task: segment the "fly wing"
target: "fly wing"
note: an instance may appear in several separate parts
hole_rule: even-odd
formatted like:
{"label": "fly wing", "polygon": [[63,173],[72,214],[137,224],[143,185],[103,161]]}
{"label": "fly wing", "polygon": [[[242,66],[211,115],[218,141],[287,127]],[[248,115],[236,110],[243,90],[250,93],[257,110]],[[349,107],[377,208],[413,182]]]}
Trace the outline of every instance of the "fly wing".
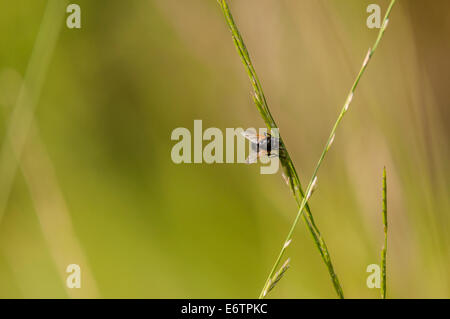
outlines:
{"label": "fly wing", "polygon": [[266,138],[266,136],[263,136],[256,133],[256,130],[250,128],[245,131],[242,132],[242,135],[246,138],[253,143],[257,143]]}
{"label": "fly wing", "polygon": [[254,143],[258,143],[258,135],[257,135],[255,130],[250,129],[246,129],[248,130],[242,132],[242,135],[251,142]]}
{"label": "fly wing", "polygon": [[271,137],[270,140],[271,138],[271,149],[275,151],[278,151],[280,147],[280,142],[279,138],[275,137]]}

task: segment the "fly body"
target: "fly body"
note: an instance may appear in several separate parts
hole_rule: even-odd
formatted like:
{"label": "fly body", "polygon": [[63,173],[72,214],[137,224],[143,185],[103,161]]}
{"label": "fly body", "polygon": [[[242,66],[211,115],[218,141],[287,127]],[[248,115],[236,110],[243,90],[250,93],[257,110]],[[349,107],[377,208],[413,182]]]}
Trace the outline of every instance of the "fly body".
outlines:
{"label": "fly body", "polygon": [[252,151],[248,158],[247,157],[246,163],[250,164],[251,163],[255,163],[259,157],[264,156],[273,157],[279,155],[279,151],[280,145],[278,137],[274,137],[267,133],[263,135],[259,135],[255,133],[255,132],[251,130],[243,131],[243,136],[249,140],[251,144],[251,149]]}

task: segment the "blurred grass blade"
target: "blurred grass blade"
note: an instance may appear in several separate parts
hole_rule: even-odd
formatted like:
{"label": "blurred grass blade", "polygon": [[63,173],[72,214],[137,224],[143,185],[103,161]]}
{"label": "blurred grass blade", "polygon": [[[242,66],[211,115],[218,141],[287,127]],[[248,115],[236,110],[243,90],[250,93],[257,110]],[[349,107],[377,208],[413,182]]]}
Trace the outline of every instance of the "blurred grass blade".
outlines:
{"label": "blurred grass blade", "polygon": [[386,265],[387,243],[387,232],[388,228],[387,217],[387,194],[386,171],[385,167],[383,171],[382,202],[382,211],[384,230],[384,245],[382,249],[381,256],[381,270],[382,274],[381,293],[381,297],[386,300]]}
{"label": "blurred grass blade", "polygon": [[[51,0],[48,1],[22,83],[18,98],[10,117],[8,124],[6,136],[3,142],[0,154],[0,217],[0,224],[5,213],[13,184],[20,166],[24,176],[42,232],[62,283],[69,297],[74,298],[82,296],[92,298],[99,297],[99,291],[92,271],[88,265],[87,258],[82,246],[76,236],[71,216],[56,177],[53,165],[38,135],[38,131],[34,116],[58,40],[64,26],[64,18],[65,8],[70,3],[66,0]],[[74,261],[83,266],[83,290],[69,288],[66,284],[67,273],[65,268]]]}
{"label": "blurred grass blade", "polygon": [[17,170],[25,144],[27,140],[34,114],[51,61],[52,55],[55,49],[59,35],[63,25],[63,20],[67,1],[51,0],[47,4],[40,28],[29,60],[21,89],[15,105],[11,113],[9,121],[6,130],[6,135],[4,139],[0,153],[0,190],[0,223],[4,215],[11,191],[16,175]]}
{"label": "blurred grass blade", "polygon": [[[240,33],[234,21],[234,19],[225,0],[217,0],[222,10],[231,32],[234,43],[251,81],[252,86],[254,90],[253,99],[259,112],[261,115],[269,131],[272,129],[278,128],[270,112],[261,84],[251,61],[250,56]],[[308,204],[306,203],[305,208],[306,214],[302,215],[306,225],[310,232],[328,270],[334,287],[340,299],[344,297],[343,292],[333,266],[330,255],[324,240],[315,223]],[[281,136],[279,136],[280,142],[280,150],[283,150],[280,155],[280,159],[283,169],[283,174],[294,196],[298,206],[300,207],[304,194],[297,172]],[[267,279],[259,297],[263,298],[263,292],[267,290],[269,283],[280,263],[284,253],[284,249],[280,254]]]}

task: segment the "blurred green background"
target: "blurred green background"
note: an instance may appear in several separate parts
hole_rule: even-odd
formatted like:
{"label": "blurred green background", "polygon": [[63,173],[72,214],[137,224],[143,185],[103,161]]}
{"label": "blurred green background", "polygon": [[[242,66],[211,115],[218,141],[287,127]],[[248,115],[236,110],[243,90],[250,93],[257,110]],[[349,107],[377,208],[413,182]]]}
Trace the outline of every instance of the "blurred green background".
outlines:
{"label": "blurred green background", "polygon": [[[171,160],[171,131],[179,126],[193,129],[193,120],[203,119],[203,127],[264,127],[250,96],[251,88],[216,0],[131,0],[73,1],[81,6],[82,29],[67,29],[64,1],[20,0],[0,3],[0,77],[1,197],[5,206],[0,208],[0,298],[86,297],[123,298],[250,298],[257,297],[297,211],[295,201],[280,175],[260,175],[258,165],[234,164],[174,164]],[[387,167],[389,230],[388,262],[388,298],[450,298],[450,204],[449,200],[450,66],[450,1],[396,1],[387,32],[359,86],[349,112],[337,134],[335,143],[319,173],[319,186],[311,200],[312,213],[326,241],[347,298],[379,298],[379,290],[366,287],[367,265],[379,263],[383,236],[381,212],[381,181],[383,165]],[[287,0],[232,0],[231,7],[252,56],[274,116],[302,180],[306,184],[354,78],[378,30],[366,28],[367,5],[378,3],[384,13],[389,1]],[[298,227],[288,253],[291,258],[291,268],[270,296],[276,298],[335,298],[327,270],[303,221]],[[66,266],[73,263],[81,265],[81,289],[66,288]]]}

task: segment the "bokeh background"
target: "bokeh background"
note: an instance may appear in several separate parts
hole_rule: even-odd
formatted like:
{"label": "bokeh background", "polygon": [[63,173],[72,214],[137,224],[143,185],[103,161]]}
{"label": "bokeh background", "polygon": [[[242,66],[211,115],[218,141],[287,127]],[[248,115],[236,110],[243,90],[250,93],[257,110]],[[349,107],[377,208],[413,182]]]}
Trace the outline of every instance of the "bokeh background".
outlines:
{"label": "bokeh background", "polygon": [[[193,120],[202,119],[204,127],[264,127],[250,96],[251,88],[216,0],[131,0],[73,1],[81,6],[83,28],[70,30],[65,25],[67,1],[21,0],[0,2],[0,252],[0,298],[88,297],[119,298],[256,298],[297,211],[295,201],[280,175],[259,175],[259,167],[242,164],[174,164],[171,160],[171,131],[178,126],[193,129]],[[450,47],[450,3],[446,1],[399,1],[394,8],[387,31],[362,81],[319,175],[319,186],[311,200],[312,213],[326,241],[346,298],[379,298],[379,290],[366,287],[367,265],[379,262],[383,236],[381,210],[382,168],[387,167],[389,230],[388,261],[388,298],[450,298],[450,205],[449,201]],[[389,0],[370,1],[306,0],[231,0],[230,5],[255,63],[272,111],[304,185],[308,179],[355,76],[378,30],[366,28],[367,5],[378,3],[384,15]],[[327,271],[303,222],[298,227],[288,253],[292,260],[287,274],[270,296],[276,298],[335,298]],[[73,263],[81,265],[82,288],[66,288],[66,266]]]}

